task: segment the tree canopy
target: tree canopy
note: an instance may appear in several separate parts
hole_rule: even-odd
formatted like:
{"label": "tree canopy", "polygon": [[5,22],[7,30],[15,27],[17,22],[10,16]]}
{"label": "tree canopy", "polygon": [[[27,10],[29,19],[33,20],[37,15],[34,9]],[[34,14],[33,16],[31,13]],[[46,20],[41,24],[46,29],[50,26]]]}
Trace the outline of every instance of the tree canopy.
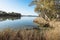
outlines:
{"label": "tree canopy", "polygon": [[36,5],[35,10],[35,12],[39,13],[40,16],[46,20],[50,19],[49,20],[55,19],[60,17],[60,1],[59,3],[60,0],[33,0],[30,5],[30,6],[35,5]]}

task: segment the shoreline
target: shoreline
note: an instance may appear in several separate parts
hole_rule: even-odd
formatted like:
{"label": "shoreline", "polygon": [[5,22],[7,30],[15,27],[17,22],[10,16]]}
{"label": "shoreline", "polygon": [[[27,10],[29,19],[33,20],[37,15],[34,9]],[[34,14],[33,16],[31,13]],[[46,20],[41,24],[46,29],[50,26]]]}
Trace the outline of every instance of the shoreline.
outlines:
{"label": "shoreline", "polygon": [[30,29],[26,30],[28,29],[20,30],[14,30],[10,29],[6,29],[1,32],[0,33],[0,40],[56,40],[60,39],[59,35],[60,37],[60,35],[59,31],[57,29],[53,29],[41,30],[34,29],[28,30]]}

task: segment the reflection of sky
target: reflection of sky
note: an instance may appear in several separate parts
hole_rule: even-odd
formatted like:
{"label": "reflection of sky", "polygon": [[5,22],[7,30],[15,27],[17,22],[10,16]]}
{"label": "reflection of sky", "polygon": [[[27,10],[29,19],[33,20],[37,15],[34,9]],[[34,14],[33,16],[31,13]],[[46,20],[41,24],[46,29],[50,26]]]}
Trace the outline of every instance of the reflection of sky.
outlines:
{"label": "reflection of sky", "polygon": [[35,13],[34,12],[34,7],[30,7],[28,6],[32,0],[0,0],[0,10],[6,11],[10,12],[8,11],[13,12],[11,11],[18,12],[24,14],[37,14]]}
{"label": "reflection of sky", "polygon": [[36,26],[33,22],[33,20],[36,18],[34,17],[22,17],[21,19],[13,20],[6,20],[1,22],[0,20],[0,29],[9,28],[21,28],[26,27],[30,28],[31,27],[35,27]]}

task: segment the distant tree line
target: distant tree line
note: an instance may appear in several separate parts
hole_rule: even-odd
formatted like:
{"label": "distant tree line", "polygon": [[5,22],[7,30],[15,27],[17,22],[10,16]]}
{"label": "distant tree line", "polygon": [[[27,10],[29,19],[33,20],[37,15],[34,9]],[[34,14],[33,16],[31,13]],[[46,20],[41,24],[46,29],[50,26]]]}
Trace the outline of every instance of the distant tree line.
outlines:
{"label": "distant tree line", "polygon": [[8,13],[4,11],[0,11],[0,17],[20,17],[21,15],[20,13],[10,12],[12,13],[8,12]]}

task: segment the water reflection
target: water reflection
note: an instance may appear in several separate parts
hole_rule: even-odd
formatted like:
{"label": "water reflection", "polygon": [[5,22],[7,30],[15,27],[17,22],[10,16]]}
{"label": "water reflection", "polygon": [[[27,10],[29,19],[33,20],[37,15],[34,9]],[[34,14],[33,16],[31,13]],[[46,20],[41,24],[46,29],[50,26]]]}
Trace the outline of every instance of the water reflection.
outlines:
{"label": "water reflection", "polygon": [[0,17],[0,21],[4,21],[8,19],[9,20],[14,20],[21,19],[21,17]]}
{"label": "water reflection", "polygon": [[[35,24],[35,22],[32,21],[35,19],[35,17],[21,17],[21,19],[18,18],[12,18],[12,19],[18,19],[18,20],[11,21],[11,18],[4,18],[4,17],[2,17],[0,18],[0,21],[1,19],[4,19],[4,22],[0,22],[0,30],[2,29],[3,30],[4,28],[8,28],[9,27],[9,28],[13,28],[13,29],[24,29],[24,28],[31,28],[31,29],[34,28],[34,29],[38,29],[38,30],[34,30],[34,31],[32,31],[32,34],[34,34],[35,35],[35,39],[37,37],[39,38],[41,37],[41,40],[59,40],[60,39],[60,27],[42,27],[41,25],[38,25],[39,28],[35,28],[37,25]],[[9,19],[8,21],[7,19]],[[29,33],[31,33],[30,31]],[[5,21],[6,20],[6,21]],[[23,31],[22,31],[23,32]],[[25,31],[24,32],[25,32]],[[27,33],[27,32],[26,32]],[[26,34],[27,35],[27,34]],[[34,37],[34,36],[33,37]]]}
{"label": "water reflection", "polygon": [[6,28],[19,29],[29,29],[36,28],[38,26],[32,21],[37,17],[0,17],[0,30],[2,30]]}

